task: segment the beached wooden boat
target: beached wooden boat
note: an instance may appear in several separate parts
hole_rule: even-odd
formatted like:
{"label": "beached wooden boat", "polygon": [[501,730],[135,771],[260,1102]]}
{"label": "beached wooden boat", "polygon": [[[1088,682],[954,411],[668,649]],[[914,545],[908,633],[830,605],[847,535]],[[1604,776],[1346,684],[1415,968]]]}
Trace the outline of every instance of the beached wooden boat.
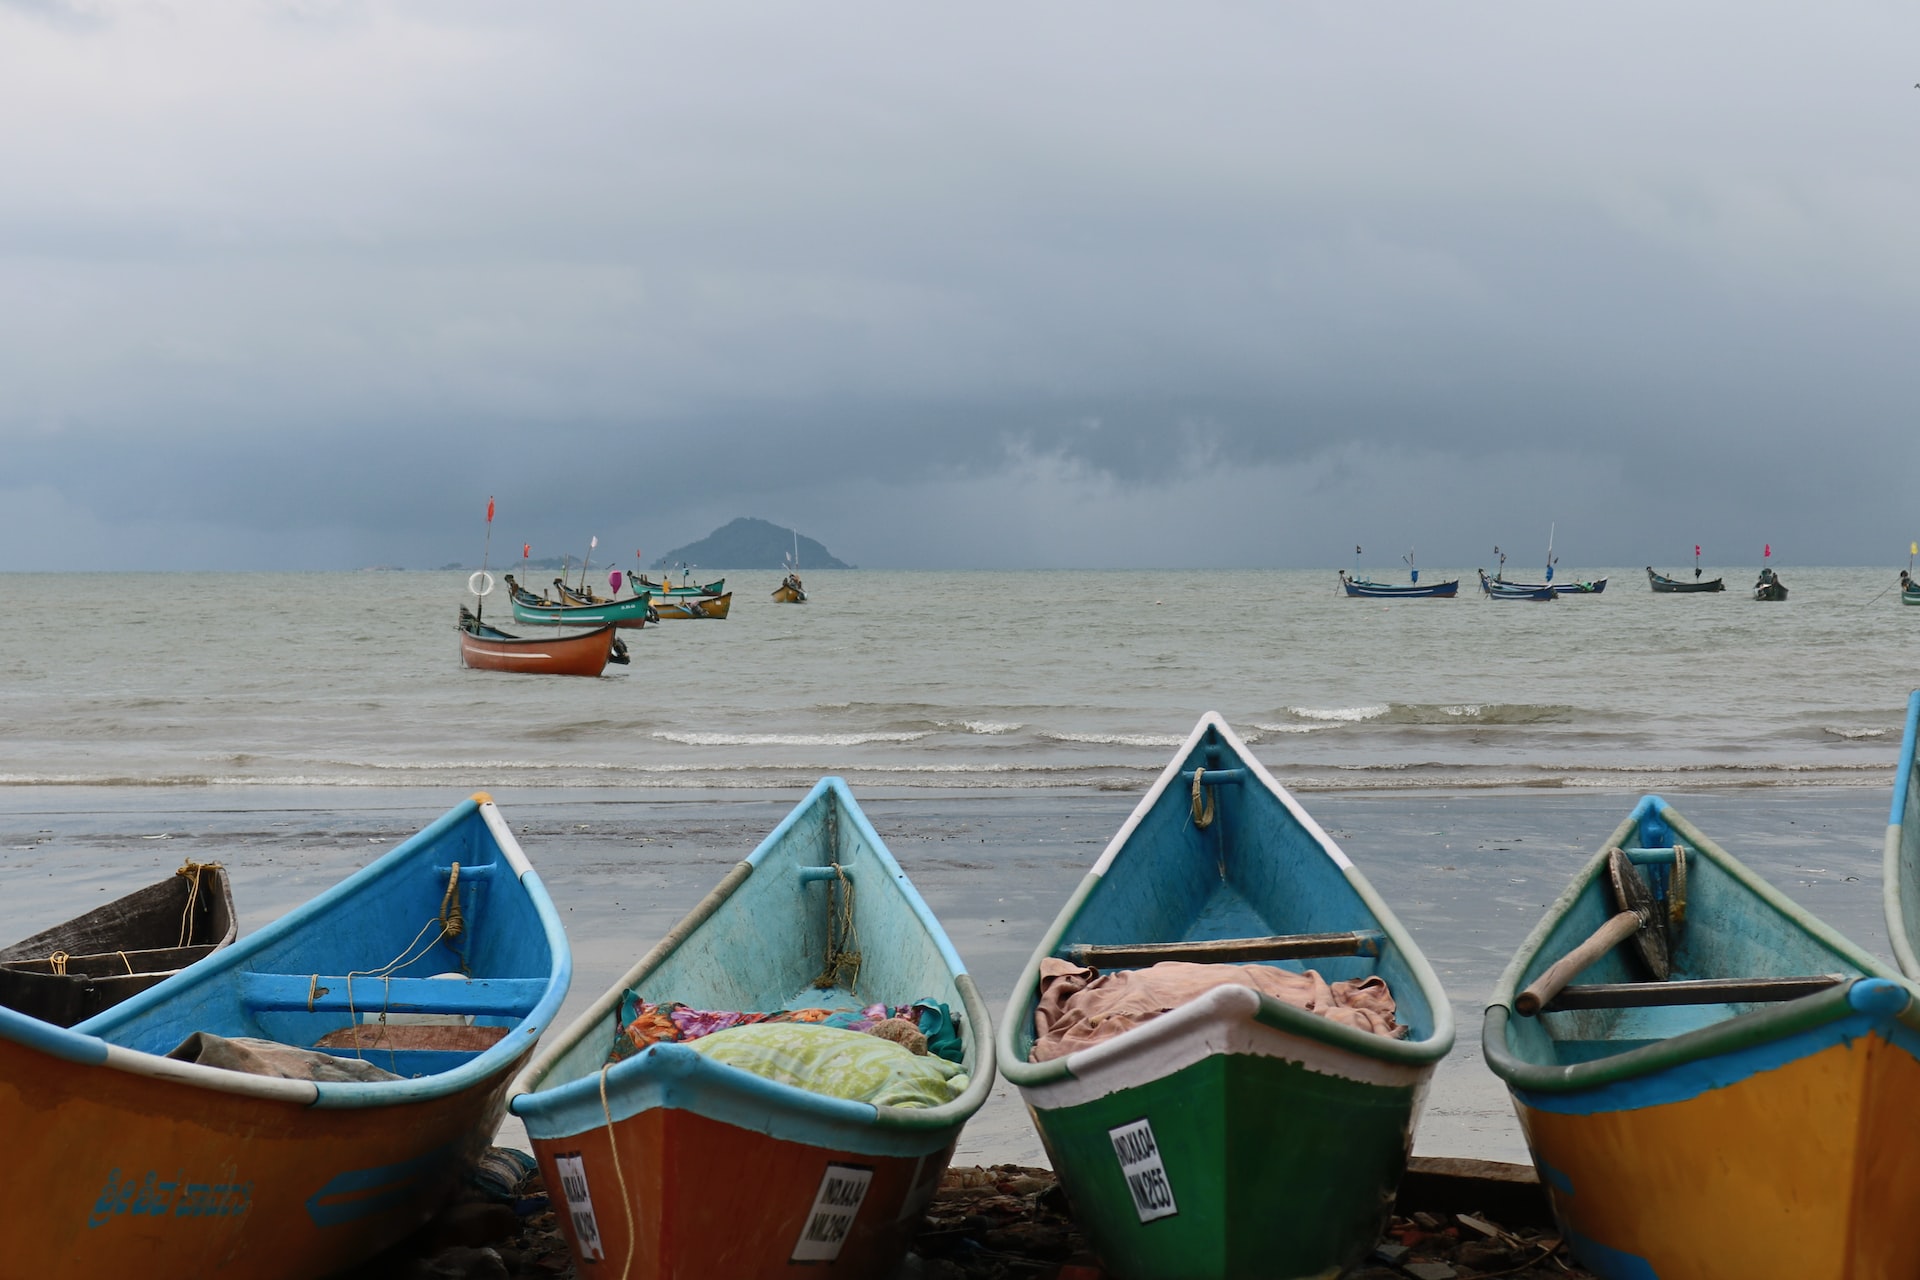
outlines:
{"label": "beached wooden boat", "polygon": [[0,950],[0,1005],[63,1027],[86,1019],[157,983],[235,941],[237,929],[228,876],[219,864],[185,863],[175,874]]}
{"label": "beached wooden boat", "polygon": [[[787,1276],[803,1263],[808,1274],[861,1277],[887,1275],[902,1256],[965,1123],[987,1097],[993,1077],[988,1014],[973,981],[939,925],[839,779],[827,778],[677,926],[530,1065],[516,1082],[511,1109],[523,1119],[581,1274],[636,1279]],[[968,1082],[958,1097],[925,1110],[843,1100],[779,1083],[706,1057],[685,1043],[654,1043],[608,1067],[627,991],[653,1002],[678,1001],[698,1009],[749,1011],[939,1001],[955,1015]],[[855,949],[863,961],[855,969],[843,963]]]}
{"label": "beached wooden boat", "polygon": [[533,596],[507,575],[505,581],[509,589],[515,622],[530,625],[573,626],[598,627],[610,624],[622,628],[639,629],[656,617],[647,597],[642,596],[590,605],[560,605]]}
{"label": "beached wooden boat", "polygon": [[30,1207],[31,1228],[8,1232],[4,1274],[190,1280],[213,1277],[302,1280],[348,1269],[418,1227],[456,1186],[464,1169],[488,1147],[504,1109],[507,1084],[563,1000],[571,969],[567,942],[547,893],[489,799],[478,794],[354,875],[250,937],[70,1030],[0,1008],[0,1125],[10,1152],[0,1171],[0,1203]]}
{"label": "beached wooden boat", "polygon": [[1920,1020],[1912,986],[1749,871],[1657,796],[1643,798],[1545,914],[1497,985],[1483,1025],[1485,1061],[1507,1084],[1537,1167],[1577,1259],[1601,1276],[1698,1280],[1716,1277],[1853,1280],[1914,1274],[1909,1212],[1920,1187],[1912,1135],[1920,1121]]}
{"label": "beached wooden boat", "polygon": [[1349,597],[1388,598],[1453,598],[1457,595],[1458,579],[1426,584],[1414,584],[1402,585],[1381,583],[1349,576],[1343,569],[1339,574],[1344,594]]}
{"label": "beached wooden boat", "polygon": [[[1017,984],[996,1039],[999,1072],[1019,1087],[1083,1229],[1109,1274],[1126,1278],[1331,1277],[1367,1255],[1386,1222],[1431,1072],[1454,1041],[1452,1011],[1437,979],[1410,937],[1336,844],[1252,756],[1217,714],[1207,713],[1052,924]],[[1388,983],[1405,1036],[1378,1035],[1301,1009],[1246,986],[1225,985],[1113,1037],[1044,1062],[1031,1062],[1043,964],[1056,959],[1111,970],[1140,970],[1160,960],[1259,961],[1296,973],[1310,966],[1330,982],[1378,977]]]}
{"label": "beached wooden boat", "polygon": [[1723,592],[1725,588],[1723,578],[1690,581],[1668,577],[1657,573],[1648,565],[1646,571],[1648,575],[1651,589],[1656,593],[1702,593]]}
{"label": "beached wooden boat", "polygon": [[789,573],[772,595],[774,602],[791,603],[804,603],[808,598],[797,574]]}
{"label": "beached wooden boat", "polygon": [[609,663],[624,664],[630,661],[623,641],[618,638],[616,625],[610,623],[589,631],[529,638],[515,636],[485,623],[462,605],[459,615],[460,651],[463,664],[476,669],[558,675],[599,676]]}
{"label": "beached wooden boat", "polygon": [[709,619],[726,619],[730,610],[731,592],[715,597],[703,597],[681,596],[662,599],[654,598],[653,606],[660,620]]}

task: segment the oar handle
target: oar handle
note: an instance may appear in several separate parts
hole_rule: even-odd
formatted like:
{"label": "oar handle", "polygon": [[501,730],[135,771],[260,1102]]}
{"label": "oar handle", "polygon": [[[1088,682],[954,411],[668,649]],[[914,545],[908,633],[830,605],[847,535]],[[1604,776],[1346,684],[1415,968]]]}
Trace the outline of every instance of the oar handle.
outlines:
{"label": "oar handle", "polygon": [[1588,938],[1557,961],[1516,997],[1513,1008],[1523,1016],[1533,1017],[1579,974],[1638,931],[1642,923],[1638,913],[1629,910],[1619,912],[1607,921]]}

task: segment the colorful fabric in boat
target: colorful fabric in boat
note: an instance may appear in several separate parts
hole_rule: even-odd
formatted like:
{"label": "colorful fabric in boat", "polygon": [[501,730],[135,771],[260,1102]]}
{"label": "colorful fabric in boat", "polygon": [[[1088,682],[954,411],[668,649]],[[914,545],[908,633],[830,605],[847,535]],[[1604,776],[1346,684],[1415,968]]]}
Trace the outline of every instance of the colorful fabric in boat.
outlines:
{"label": "colorful fabric in boat", "polygon": [[910,1021],[926,1038],[928,1052],[955,1064],[964,1061],[964,1046],[947,1004],[929,999],[902,1006],[874,1004],[859,1010],[832,1010],[821,1008],[767,1012],[699,1011],[677,1002],[650,1003],[629,988],[623,995],[608,1062],[617,1062],[655,1043],[691,1042],[730,1028],[765,1023],[809,1023],[867,1033],[879,1022],[892,1018]]}
{"label": "colorful fabric in boat", "polygon": [[1394,1021],[1395,1003],[1387,983],[1377,976],[1328,984],[1315,969],[1297,972],[1264,965],[1206,964],[1166,961],[1141,969],[1104,974],[1051,956],[1042,960],[1039,993],[1034,1015],[1036,1037],[1028,1060],[1039,1062],[1061,1057],[1123,1033],[1190,1002],[1219,985],[1239,985],[1360,1030],[1393,1037],[1403,1036],[1407,1029]]}
{"label": "colorful fabric in boat", "polygon": [[921,1109],[939,1106],[960,1096],[970,1079],[959,1065],[931,1055],[915,1055],[896,1043],[861,1032],[822,1025],[764,1022],[719,1031],[688,1046],[697,1053],[769,1080],[831,1097],[899,1108]]}

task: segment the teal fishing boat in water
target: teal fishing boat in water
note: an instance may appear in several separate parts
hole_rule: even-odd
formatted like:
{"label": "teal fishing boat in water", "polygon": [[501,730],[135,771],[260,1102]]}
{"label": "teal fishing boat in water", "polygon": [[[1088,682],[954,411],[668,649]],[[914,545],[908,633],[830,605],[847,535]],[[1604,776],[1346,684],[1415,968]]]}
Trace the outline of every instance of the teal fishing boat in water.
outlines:
{"label": "teal fishing boat in water", "polygon": [[[1399,922],[1338,846],[1256,760],[1216,713],[1206,714],[1051,925],[1018,983],[996,1037],[998,1069],[1019,1087],[1083,1229],[1109,1274],[1131,1280],[1335,1276],[1367,1255],[1387,1221],[1432,1071],[1455,1038],[1451,1009],[1434,973]],[[1193,993],[1168,1011],[1153,998],[1131,1005],[1127,993],[1164,983]],[[1074,1006],[1096,996],[1118,1000],[1086,1018]]]}

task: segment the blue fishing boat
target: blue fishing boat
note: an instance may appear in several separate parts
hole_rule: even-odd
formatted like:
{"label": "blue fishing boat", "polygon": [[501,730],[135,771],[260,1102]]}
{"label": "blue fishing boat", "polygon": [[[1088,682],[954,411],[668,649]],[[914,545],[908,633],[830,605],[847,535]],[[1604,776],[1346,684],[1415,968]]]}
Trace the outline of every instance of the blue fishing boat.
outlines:
{"label": "blue fishing boat", "polygon": [[[821,1276],[891,1275],[944,1171],[961,1128],[987,1097],[993,1077],[988,1014],[973,981],[940,926],[840,779],[826,777],[742,863],[528,1067],[515,1083],[512,1108],[524,1121],[580,1273],[652,1280],[791,1275],[797,1263]],[[714,1046],[769,1028],[829,1053],[874,1051],[893,1065],[940,1081],[930,1097],[878,1094],[753,1070]],[[877,1022],[900,1021],[909,1008],[929,1054],[915,1055],[838,1028],[878,1013]],[[780,1056],[790,1063],[810,1050],[792,1047]]]}
{"label": "blue fishing boat", "polygon": [[[1431,1074],[1455,1039],[1450,1001],[1413,940],[1335,842],[1271,776],[1217,714],[1207,712],[1050,926],[1018,982],[995,1039],[999,1071],[1019,1088],[1082,1227],[1109,1275],[1130,1280],[1286,1280],[1340,1275],[1374,1248],[1393,1202]],[[1113,979],[1170,986],[1075,1015],[1057,993]],[[1352,1005],[1382,999],[1385,1019],[1361,1018]]]}
{"label": "blue fishing boat", "polygon": [[302,1280],[348,1269],[418,1228],[491,1142],[504,1110],[508,1083],[563,1000],[572,968],[567,943],[546,891],[491,801],[478,794],[359,872],[255,934],[68,1030],[0,1008],[0,1122],[11,1156],[0,1169],[0,1204],[31,1207],[32,1229],[9,1233],[6,1275]]}
{"label": "blue fishing boat", "polygon": [[1490,577],[1482,570],[1477,570],[1483,593],[1496,600],[1554,601],[1559,595],[1549,584],[1517,584]]}
{"label": "blue fishing boat", "polygon": [[[1548,910],[1495,987],[1482,1030],[1485,1060],[1505,1084],[1567,1240],[1581,1265],[1610,1280],[1655,1277],[1783,1277],[1842,1280],[1911,1274],[1914,1266],[1909,1209],[1920,1190],[1911,1137],[1920,1121],[1920,1012],[1910,983],[1760,879],[1657,796],[1643,798]],[[1911,778],[1912,713],[1903,777]]]}
{"label": "blue fishing boat", "polygon": [[1338,573],[1345,596],[1351,597],[1378,598],[1454,598],[1458,589],[1458,579],[1422,585],[1419,581],[1419,573],[1412,548],[1402,559],[1409,566],[1410,582],[1406,585],[1382,583],[1360,578],[1357,558],[1362,554],[1362,547],[1356,546],[1356,567],[1352,576],[1342,569]]}

